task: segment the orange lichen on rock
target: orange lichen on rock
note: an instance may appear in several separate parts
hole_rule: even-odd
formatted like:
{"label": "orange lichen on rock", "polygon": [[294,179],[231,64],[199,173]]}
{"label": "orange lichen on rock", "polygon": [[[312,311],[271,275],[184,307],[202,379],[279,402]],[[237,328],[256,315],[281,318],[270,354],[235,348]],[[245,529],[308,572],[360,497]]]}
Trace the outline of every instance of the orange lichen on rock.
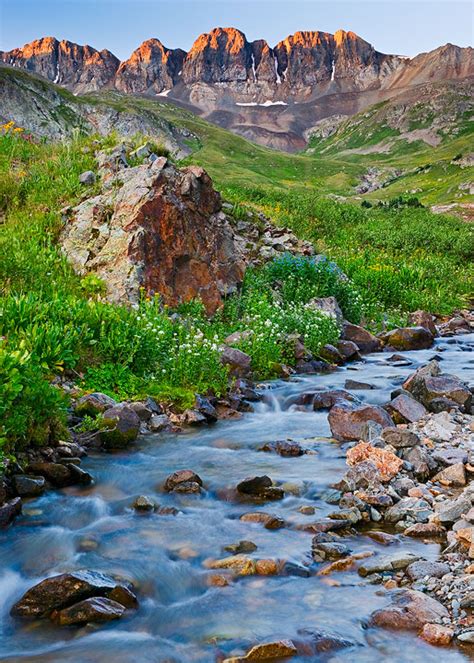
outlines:
{"label": "orange lichen on rock", "polygon": [[346,461],[349,466],[353,466],[367,460],[373,463],[379,471],[381,480],[388,481],[394,477],[400,470],[404,462],[390,451],[372,446],[369,442],[361,442],[354,447],[348,450]]}

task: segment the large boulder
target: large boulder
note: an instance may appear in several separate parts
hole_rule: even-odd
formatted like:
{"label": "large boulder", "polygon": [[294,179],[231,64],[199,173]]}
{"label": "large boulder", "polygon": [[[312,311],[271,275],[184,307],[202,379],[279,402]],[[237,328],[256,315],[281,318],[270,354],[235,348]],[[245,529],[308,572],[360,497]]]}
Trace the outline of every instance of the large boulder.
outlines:
{"label": "large boulder", "polygon": [[362,353],[368,353],[380,351],[382,347],[382,341],[363,328],[357,325],[346,322],[343,324],[342,340],[350,341],[356,344]]}
{"label": "large boulder", "polygon": [[179,170],[164,158],[158,158],[153,163],[120,170],[103,193],[78,205],[64,225],[61,236],[63,250],[79,274],[93,273],[105,280],[109,300],[138,302],[143,289],[148,294],[159,293],[164,303],[173,306],[197,297],[202,299],[208,312],[212,313],[221,305],[223,296],[234,289],[242,279],[245,265],[242,250],[226,217],[222,212],[220,195],[213,188],[211,179],[202,168],[194,166]]}
{"label": "large boulder", "polygon": [[434,341],[434,336],[427,328],[420,326],[418,327],[408,327],[398,328],[384,334],[381,337],[385,345],[389,346],[397,350],[419,350],[431,347]]}
{"label": "large boulder", "polygon": [[103,445],[107,449],[121,449],[126,447],[130,443],[135,441],[138,435],[140,428],[140,419],[134,410],[127,406],[116,406],[105,411],[103,415],[103,427],[100,432],[100,439]]}
{"label": "large boulder", "polygon": [[385,428],[394,426],[393,422],[388,413],[382,407],[367,404],[357,405],[347,402],[342,401],[335,404],[331,409],[329,413],[328,418],[332,434],[336,439],[345,441],[362,439],[365,424],[369,421],[374,421]]}
{"label": "large boulder", "polygon": [[437,412],[450,409],[453,407],[458,407],[469,413],[472,402],[472,394],[467,384],[462,381],[458,377],[447,374],[441,374],[437,362],[431,362],[423,367],[410,376],[402,387],[408,391],[430,411]]}

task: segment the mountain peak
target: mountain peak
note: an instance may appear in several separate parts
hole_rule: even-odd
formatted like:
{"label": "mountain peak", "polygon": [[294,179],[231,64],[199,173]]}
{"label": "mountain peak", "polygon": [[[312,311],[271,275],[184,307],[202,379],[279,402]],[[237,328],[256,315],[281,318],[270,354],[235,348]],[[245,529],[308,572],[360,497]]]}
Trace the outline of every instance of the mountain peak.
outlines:
{"label": "mountain peak", "polygon": [[209,49],[215,51],[223,49],[234,55],[238,53],[245,48],[247,41],[246,37],[243,32],[235,28],[226,28],[216,27],[208,33],[201,34],[195,41],[188,54],[188,58],[190,59]]}

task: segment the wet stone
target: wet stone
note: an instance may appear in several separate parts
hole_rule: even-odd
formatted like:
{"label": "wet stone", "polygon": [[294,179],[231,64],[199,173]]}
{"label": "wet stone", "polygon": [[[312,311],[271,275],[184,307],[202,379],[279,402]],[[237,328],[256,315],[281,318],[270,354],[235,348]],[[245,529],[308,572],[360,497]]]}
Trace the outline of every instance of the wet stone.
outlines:
{"label": "wet stone", "polygon": [[46,579],[29,589],[11,609],[11,614],[16,616],[31,617],[40,617],[49,615],[53,610],[58,610],[80,601],[96,596],[104,596],[121,603],[125,600],[136,603],[136,598],[129,587],[116,582],[113,578],[101,573],[89,571],[79,571],[71,573],[66,573]]}
{"label": "wet stone", "polygon": [[375,385],[368,383],[358,381],[351,379],[347,379],[344,384],[344,388],[348,390],[372,390],[377,388]]}
{"label": "wet stone", "polygon": [[253,552],[257,549],[257,545],[251,541],[242,540],[237,543],[228,545],[223,548],[224,551],[234,553],[232,554],[249,553]]}
{"label": "wet stone", "polygon": [[43,494],[45,487],[45,481],[44,477],[24,475],[15,475],[13,478],[13,483],[16,493],[21,497],[35,497]]}
{"label": "wet stone", "polygon": [[285,527],[285,521],[281,518],[277,516],[263,512],[252,512],[243,514],[239,519],[244,522],[259,523],[263,525],[267,529],[273,530],[274,529],[279,529]]}
{"label": "wet stone", "polygon": [[125,607],[119,603],[110,599],[101,597],[93,597],[85,600],[56,612],[51,615],[52,620],[61,626],[80,625],[87,623],[96,623],[112,621],[121,618],[125,612]]}
{"label": "wet stone", "polygon": [[300,655],[307,656],[312,656],[318,654],[324,654],[337,651],[354,646],[354,642],[342,636],[328,633],[324,631],[314,629],[299,629],[298,634],[303,640],[297,642],[298,651]]}
{"label": "wet stone", "polygon": [[229,658],[224,660],[223,663],[241,663],[244,661],[263,661],[279,660],[297,655],[297,649],[291,640],[282,640],[280,641],[260,644],[253,647],[243,656]]}
{"label": "wet stone", "polygon": [[[179,470],[168,477],[165,482],[164,489],[168,492],[176,491],[180,488],[179,492],[199,492],[199,491],[203,484],[202,480],[193,470]],[[195,486],[199,488],[196,490]]]}
{"label": "wet stone", "polygon": [[22,502],[20,497],[15,498],[0,505],[0,528],[6,527],[8,525],[21,513],[22,507]]}
{"label": "wet stone", "polygon": [[364,577],[373,573],[397,571],[405,568],[420,558],[412,553],[407,553],[399,552],[389,555],[383,555],[372,558],[366,561],[360,565],[358,571],[360,575]]}
{"label": "wet stone", "polygon": [[250,477],[245,479],[237,485],[237,491],[242,494],[266,500],[278,500],[283,499],[285,492],[280,488],[273,486],[270,477],[264,475],[262,476]]}
{"label": "wet stone", "polygon": [[266,452],[273,452],[278,454],[284,457],[295,457],[303,455],[304,451],[299,443],[291,441],[279,441],[277,442],[272,442],[264,444],[259,450]]}
{"label": "wet stone", "polygon": [[312,551],[313,560],[317,562],[328,560],[335,560],[349,555],[351,551],[345,544],[336,542],[320,543],[313,540]]}
{"label": "wet stone", "polygon": [[152,499],[146,496],[140,495],[142,496],[137,497],[132,506],[136,511],[142,511],[149,512],[154,510],[155,504]]}

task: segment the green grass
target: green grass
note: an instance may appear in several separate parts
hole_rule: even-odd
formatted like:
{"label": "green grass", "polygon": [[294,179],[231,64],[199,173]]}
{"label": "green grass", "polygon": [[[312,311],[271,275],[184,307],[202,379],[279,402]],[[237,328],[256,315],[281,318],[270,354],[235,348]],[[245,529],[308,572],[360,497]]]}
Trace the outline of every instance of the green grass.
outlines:
{"label": "green grass", "polygon": [[453,217],[436,215],[425,209],[364,209],[352,205],[326,200],[317,195],[230,187],[225,190],[227,197],[241,205],[245,202],[252,208],[263,211],[280,223],[293,229],[297,235],[313,242],[319,250],[335,260],[346,271],[363,295],[365,320],[379,326],[386,320],[403,321],[406,313],[420,308],[439,314],[448,314],[456,308],[469,305],[474,293],[474,235],[473,226]]}

